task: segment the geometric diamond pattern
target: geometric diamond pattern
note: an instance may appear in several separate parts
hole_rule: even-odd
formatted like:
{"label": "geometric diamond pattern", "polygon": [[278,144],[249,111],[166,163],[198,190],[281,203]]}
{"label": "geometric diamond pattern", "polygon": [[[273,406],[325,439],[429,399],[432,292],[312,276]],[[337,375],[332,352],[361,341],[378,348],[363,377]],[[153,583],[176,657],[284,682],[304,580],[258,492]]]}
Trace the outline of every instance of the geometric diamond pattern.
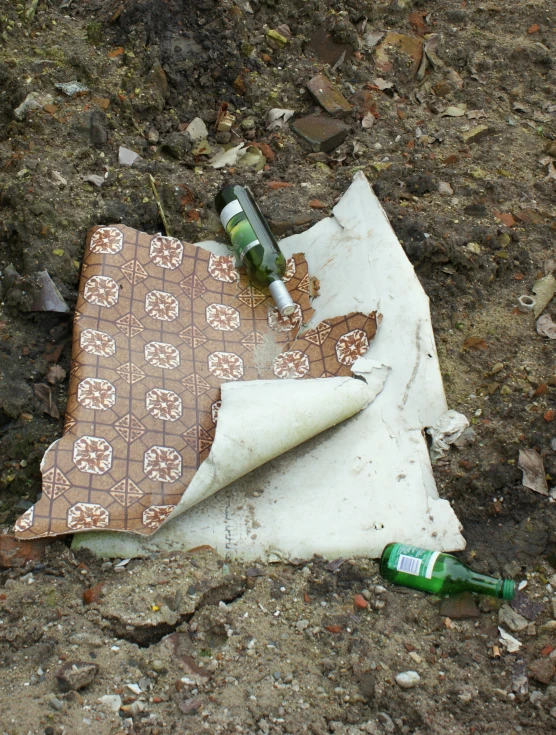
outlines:
{"label": "geometric diamond pattern", "polygon": [[131,443],[142,436],[146,430],[145,426],[136,417],[131,414],[127,414],[114,424],[114,427],[120,436],[127,442]]}
{"label": "geometric diamond pattern", "polygon": [[122,317],[116,321],[116,323],[121,331],[129,338],[133,337],[142,332],[144,328],[137,318],[131,314],[127,314]]}
{"label": "geometric diamond pattern", "polygon": [[122,506],[127,507],[136,502],[145,494],[130,478],[125,478],[109,490],[111,496]]}

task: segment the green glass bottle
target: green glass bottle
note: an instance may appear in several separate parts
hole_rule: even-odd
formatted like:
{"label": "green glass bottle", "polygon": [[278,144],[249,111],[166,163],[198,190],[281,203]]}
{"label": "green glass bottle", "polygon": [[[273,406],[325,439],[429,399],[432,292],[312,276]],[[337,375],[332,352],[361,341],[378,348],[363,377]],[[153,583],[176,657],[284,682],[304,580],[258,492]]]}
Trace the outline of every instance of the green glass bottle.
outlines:
{"label": "green glass bottle", "polygon": [[397,543],[391,543],[385,547],[381,557],[380,566],[381,576],[394,583],[426,591],[441,596],[452,595],[465,591],[496,597],[506,600],[513,599],[515,592],[515,583],[511,580],[498,579],[474,572],[457,558],[449,554],[424,549],[419,547]]}
{"label": "green glass bottle", "polygon": [[220,191],[215,198],[215,205],[223,226],[231,240],[235,253],[241,260],[251,280],[256,284],[268,287],[278,309],[283,316],[291,315],[295,309],[295,305],[282,279],[285,273],[286,261],[266,221],[248,190],[238,185],[230,185]]}

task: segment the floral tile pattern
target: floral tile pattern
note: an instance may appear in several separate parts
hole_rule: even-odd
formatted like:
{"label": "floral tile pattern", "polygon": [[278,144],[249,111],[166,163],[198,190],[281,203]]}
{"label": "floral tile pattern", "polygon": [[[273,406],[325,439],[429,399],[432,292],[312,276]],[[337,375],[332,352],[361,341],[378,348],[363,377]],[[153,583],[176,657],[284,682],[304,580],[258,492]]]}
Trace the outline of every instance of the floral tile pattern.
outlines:
{"label": "floral tile pattern", "polygon": [[149,235],[121,225],[93,228],[89,234],[74,322],[72,365],[64,436],[47,450],[42,464],[43,482],[41,499],[18,519],[15,531],[21,539],[99,529],[122,530],[147,535],[154,533],[171,513],[209,452],[214,438],[220,404],[220,386],[223,381],[347,376],[355,359],[365,353],[376,332],[379,316],[356,313],[328,320],[303,333],[303,327],[313,316],[310,300],[312,284],[303,255],[288,259],[285,280],[298,308],[290,318],[280,317],[267,291],[253,285],[235,269],[233,256],[218,256],[173,238]]}

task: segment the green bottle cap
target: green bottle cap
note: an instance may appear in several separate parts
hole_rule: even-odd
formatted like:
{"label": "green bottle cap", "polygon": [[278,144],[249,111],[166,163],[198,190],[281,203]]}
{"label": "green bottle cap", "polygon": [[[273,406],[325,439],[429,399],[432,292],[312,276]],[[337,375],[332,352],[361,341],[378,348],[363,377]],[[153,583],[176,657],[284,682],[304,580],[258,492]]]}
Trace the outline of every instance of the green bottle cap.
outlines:
{"label": "green bottle cap", "polygon": [[503,580],[502,591],[502,599],[509,601],[512,600],[515,594],[515,583],[513,580],[509,580],[505,579],[507,580]]}

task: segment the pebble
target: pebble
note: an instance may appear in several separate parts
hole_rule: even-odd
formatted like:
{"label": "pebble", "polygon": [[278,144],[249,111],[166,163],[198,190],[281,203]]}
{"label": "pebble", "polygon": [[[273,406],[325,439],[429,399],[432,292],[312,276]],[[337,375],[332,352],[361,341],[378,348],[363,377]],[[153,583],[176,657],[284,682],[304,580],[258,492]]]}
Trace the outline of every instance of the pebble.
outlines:
{"label": "pebble", "polygon": [[56,674],[56,678],[61,691],[66,692],[73,690],[77,691],[84,688],[90,684],[96,676],[99,670],[99,665],[85,661],[70,661],[60,668]]}
{"label": "pebble", "polygon": [[395,732],[395,726],[393,721],[387,713],[383,712],[379,712],[377,715],[378,720],[380,721],[383,726],[385,731],[391,733]]}
{"label": "pebble", "polygon": [[529,673],[532,678],[541,683],[546,684],[550,682],[556,671],[556,667],[553,661],[545,658],[537,659],[529,665]]}
{"label": "pebble", "polygon": [[104,705],[109,709],[114,712],[118,712],[122,704],[121,696],[117,695],[105,695],[99,698],[98,702]]}
{"label": "pebble", "polygon": [[524,617],[514,610],[508,605],[503,605],[500,609],[498,615],[499,623],[504,627],[509,629],[514,632],[522,631],[528,627],[529,623]]}
{"label": "pebble", "polygon": [[397,674],[395,678],[396,682],[401,688],[405,689],[409,689],[413,688],[419,684],[421,678],[419,674],[415,671],[405,671]]}
{"label": "pebble", "polygon": [[186,131],[189,135],[192,141],[202,140],[206,139],[208,135],[208,131],[204,121],[199,117],[195,117],[189,124],[186,129]]}
{"label": "pebble", "polygon": [[276,671],[272,673],[273,678],[277,681],[281,679],[281,672],[277,671]]}
{"label": "pebble", "polygon": [[452,188],[448,182],[447,182],[441,181],[443,182],[439,182],[438,189],[439,195],[445,197],[451,196],[455,193],[454,192]]}
{"label": "pebble", "polygon": [[542,692],[538,690],[534,690],[531,694],[529,700],[532,705],[534,705],[541,701],[544,697],[543,693]]}
{"label": "pebble", "polygon": [[61,711],[63,708],[63,703],[61,700],[54,696],[53,696],[49,698],[48,703],[53,709],[57,711]]}

